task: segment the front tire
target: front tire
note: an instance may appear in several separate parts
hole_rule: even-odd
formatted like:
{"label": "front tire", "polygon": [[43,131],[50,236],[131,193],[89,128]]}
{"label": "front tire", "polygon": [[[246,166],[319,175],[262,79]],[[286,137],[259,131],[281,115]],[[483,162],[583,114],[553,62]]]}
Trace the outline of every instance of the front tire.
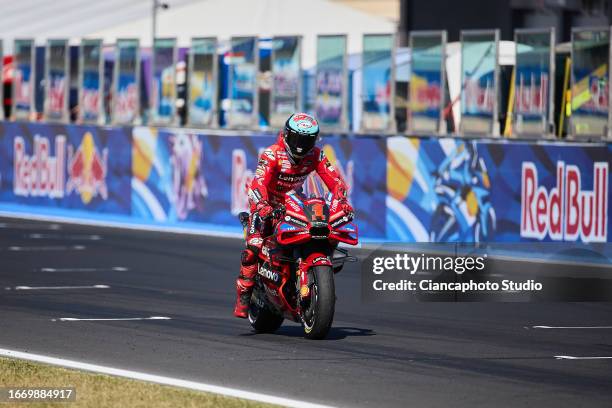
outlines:
{"label": "front tire", "polygon": [[312,291],[308,307],[303,313],[302,319],[303,319],[304,336],[309,339],[313,339],[318,340],[326,337],[332,325],[335,309],[335,301],[336,301],[333,269],[329,266],[317,266],[312,268],[314,281],[312,287]]}

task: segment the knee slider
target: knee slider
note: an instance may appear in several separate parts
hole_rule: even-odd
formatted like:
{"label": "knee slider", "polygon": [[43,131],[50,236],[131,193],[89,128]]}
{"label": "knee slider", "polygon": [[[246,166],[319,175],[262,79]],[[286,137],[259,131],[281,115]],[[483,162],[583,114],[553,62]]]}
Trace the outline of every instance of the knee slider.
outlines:
{"label": "knee slider", "polygon": [[249,266],[255,264],[257,259],[256,253],[252,250],[248,248],[242,251],[241,260],[241,264],[245,266]]}

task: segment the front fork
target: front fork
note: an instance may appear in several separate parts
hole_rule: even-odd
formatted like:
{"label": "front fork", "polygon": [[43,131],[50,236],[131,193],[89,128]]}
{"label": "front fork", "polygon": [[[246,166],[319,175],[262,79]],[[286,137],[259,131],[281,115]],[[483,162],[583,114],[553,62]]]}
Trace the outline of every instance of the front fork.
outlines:
{"label": "front fork", "polygon": [[323,253],[319,253],[315,252],[310,254],[306,259],[300,259],[297,271],[298,280],[297,281],[298,291],[299,297],[301,301],[309,299],[312,293],[313,275],[310,271],[313,267],[320,266],[332,266],[332,262],[329,256]]}

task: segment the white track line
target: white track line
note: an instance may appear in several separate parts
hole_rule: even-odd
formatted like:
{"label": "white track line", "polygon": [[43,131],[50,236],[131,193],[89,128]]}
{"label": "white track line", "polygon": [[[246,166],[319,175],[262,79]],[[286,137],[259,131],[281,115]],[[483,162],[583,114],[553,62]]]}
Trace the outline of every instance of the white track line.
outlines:
{"label": "white track line", "polygon": [[[14,287],[14,290],[59,290],[82,289],[109,289],[111,286],[98,284],[99,285],[83,286],[40,286],[36,287],[28,286],[18,286]],[[5,289],[10,290],[10,287]]]}
{"label": "white track line", "polygon": [[82,245],[74,245],[72,246],[11,246],[5,249],[9,251],[50,251],[57,251],[78,250],[83,250],[87,248]]}
{"label": "white track line", "polygon": [[275,396],[208,384],[175,378],[156,375],[81,362],[36,354],[5,349],[0,348],[0,356],[15,358],[55,365],[87,371],[145,381],[195,390],[266,403],[298,408],[328,408],[329,406],[322,405]]}
{"label": "white track line", "polygon": [[129,268],[120,266],[114,266],[116,267],[94,268],[83,267],[69,268],[57,268],[45,267],[38,269],[38,271],[47,273],[64,272],[106,272],[111,271],[124,272],[129,270]]}
{"label": "white track line", "polygon": [[61,229],[61,226],[57,224],[51,224],[47,225],[41,224],[30,224],[8,223],[0,223],[0,229],[9,228],[27,229],[38,230],[44,229],[53,230],[57,231]]}
{"label": "white track line", "polygon": [[46,239],[79,240],[88,240],[95,241],[103,239],[100,235],[93,234],[81,235],[68,235],[52,234],[30,233],[32,234],[27,234],[27,238],[34,239]]}
{"label": "white track line", "polygon": [[584,357],[576,356],[554,356],[556,359],[561,360],[586,360],[607,359],[612,359],[612,356],[588,356]]}
{"label": "white track line", "polygon": [[[60,222],[68,224],[92,226],[98,226],[112,228],[142,231],[166,232],[170,233],[191,235],[208,236],[226,238],[235,238],[244,239],[243,233],[239,232],[216,231],[216,230],[166,226],[160,225],[146,225],[134,223],[127,223],[114,221],[94,220],[78,219],[67,217],[48,215],[40,215],[0,210],[0,216],[24,219],[29,220],[53,222]],[[236,219],[236,225],[239,225],[237,218]]]}
{"label": "white track line", "polygon": [[159,316],[151,316],[149,317],[145,317],[123,318],[68,318],[50,319],[53,321],[74,322],[72,321],[131,321],[154,320],[171,320],[171,317]]}
{"label": "white track line", "polygon": [[545,326],[539,325],[541,326],[532,326],[533,329],[612,329],[612,326]]}

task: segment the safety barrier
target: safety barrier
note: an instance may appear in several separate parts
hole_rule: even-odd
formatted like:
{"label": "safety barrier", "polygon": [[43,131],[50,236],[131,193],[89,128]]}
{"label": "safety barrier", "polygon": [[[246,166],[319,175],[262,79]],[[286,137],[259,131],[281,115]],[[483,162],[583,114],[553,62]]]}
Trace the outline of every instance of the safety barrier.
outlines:
{"label": "safety barrier", "polygon": [[[527,142],[480,139],[358,136],[354,137],[327,136],[322,142],[325,153],[349,183],[351,201],[356,210],[362,238],[401,242],[427,241],[562,241],[609,242],[610,170],[612,143]],[[244,186],[252,177],[259,152],[275,140],[273,134],[148,127],[107,127],[11,122],[0,122],[0,213],[68,218],[72,220],[222,233],[238,235],[241,231],[235,215],[246,208],[247,202]],[[322,186],[314,177],[306,181],[306,191],[319,194]]]}

